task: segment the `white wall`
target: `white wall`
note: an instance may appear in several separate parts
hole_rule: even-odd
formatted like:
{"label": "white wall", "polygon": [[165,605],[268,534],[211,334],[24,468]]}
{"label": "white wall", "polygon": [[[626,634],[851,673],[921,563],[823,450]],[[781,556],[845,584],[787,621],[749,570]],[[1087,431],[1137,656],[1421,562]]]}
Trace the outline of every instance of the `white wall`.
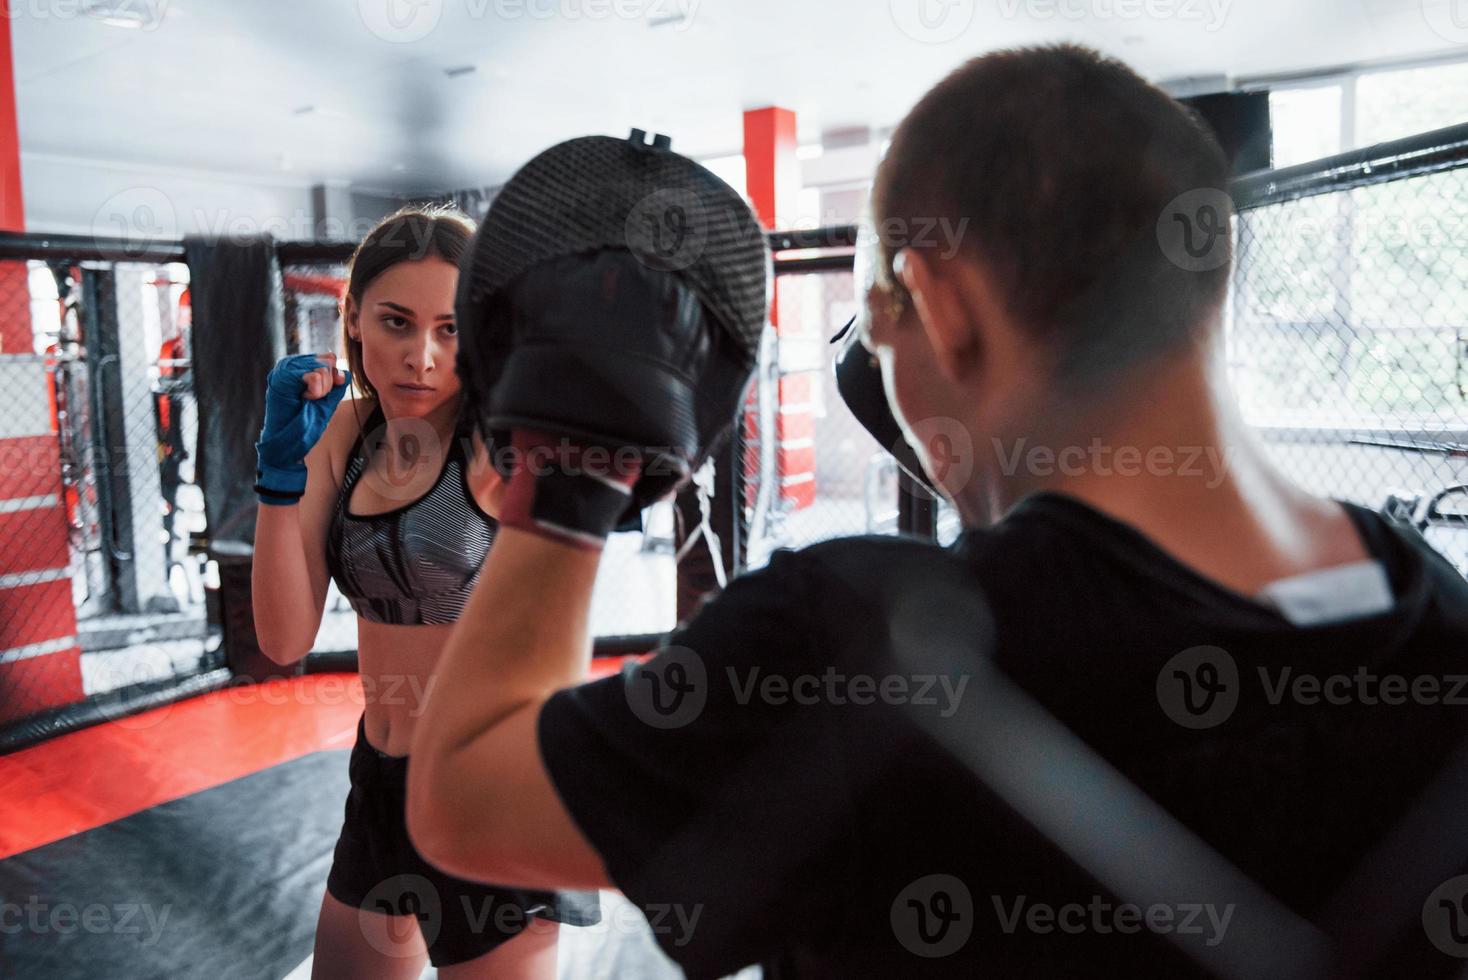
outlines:
{"label": "white wall", "polygon": [[112,238],[175,238],[195,234],[250,234],[268,230],[279,239],[311,238],[313,221],[310,181],[306,179],[269,178],[134,165],[22,152],[22,179],[28,231],[90,235]]}

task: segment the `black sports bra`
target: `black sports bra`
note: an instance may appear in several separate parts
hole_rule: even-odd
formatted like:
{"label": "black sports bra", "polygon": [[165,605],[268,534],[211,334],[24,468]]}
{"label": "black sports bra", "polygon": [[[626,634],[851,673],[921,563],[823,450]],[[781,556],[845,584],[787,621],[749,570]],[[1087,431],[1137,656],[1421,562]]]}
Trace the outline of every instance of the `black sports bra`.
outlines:
{"label": "black sports bra", "polygon": [[[360,516],[349,513],[350,496],[367,464],[361,433],[353,445],[328,533],[326,566],[341,592],[361,617],[372,622],[413,625],[455,623],[472,592],[498,524],[478,506],[468,485],[464,446],[467,430],[456,435],[437,480],[426,494],[409,504],[384,513]],[[385,420],[377,406],[364,427],[364,432],[374,432]]]}

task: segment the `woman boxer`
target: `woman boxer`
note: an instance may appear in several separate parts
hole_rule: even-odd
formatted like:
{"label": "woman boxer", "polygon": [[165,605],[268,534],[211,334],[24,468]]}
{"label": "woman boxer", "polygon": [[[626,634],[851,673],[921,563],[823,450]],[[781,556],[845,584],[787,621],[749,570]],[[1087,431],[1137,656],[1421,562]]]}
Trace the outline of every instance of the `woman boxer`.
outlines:
{"label": "woman boxer", "polygon": [[[408,745],[439,654],[470,593],[495,532],[500,481],[490,465],[469,466],[477,447],[461,417],[454,304],[459,262],[473,232],[469,219],[450,208],[407,208],[387,218],[363,240],[352,259],[342,313],[349,370],[339,369],[334,354],[288,356],[274,367],[268,381],[265,422],[258,445],[260,499],[253,578],[255,621],[260,645],[277,663],[290,664],[310,651],[320,624],[330,576],[358,613],[358,645],[365,704],[350,762],[351,789],[318,922],[313,977],[417,978],[427,957],[447,980],[480,977],[553,978],[559,922],[590,925],[600,917],[595,893],[548,894],[481,885],[443,874],[425,862],[408,840],[404,816]],[[347,384],[355,384],[357,398],[343,402]]]}

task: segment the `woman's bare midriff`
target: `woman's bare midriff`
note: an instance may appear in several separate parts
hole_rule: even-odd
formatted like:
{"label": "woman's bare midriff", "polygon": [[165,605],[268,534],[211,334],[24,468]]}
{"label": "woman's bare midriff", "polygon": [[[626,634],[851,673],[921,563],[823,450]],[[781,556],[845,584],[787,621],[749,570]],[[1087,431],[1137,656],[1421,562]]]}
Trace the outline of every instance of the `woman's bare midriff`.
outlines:
{"label": "woman's bare midriff", "polygon": [[371,622],[358,617],[358,658],[365,705],[364,729],[368,743],[389,756],[408,756],[415,723],[421,715],[424,699],[428,694],[438,659],[447,644],[453,624],[395,625]]}

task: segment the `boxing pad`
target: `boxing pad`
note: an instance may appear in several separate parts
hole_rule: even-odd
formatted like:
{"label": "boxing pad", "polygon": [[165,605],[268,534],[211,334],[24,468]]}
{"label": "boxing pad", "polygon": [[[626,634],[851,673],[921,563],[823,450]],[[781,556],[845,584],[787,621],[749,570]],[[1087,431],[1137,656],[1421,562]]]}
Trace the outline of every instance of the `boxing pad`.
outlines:
{"label": "boxing pad", "polygon": [[582,447],[635,451],[640,461],[623,519],[678,487],[728,433],[752,375],[771,297],[771,259],[763,230],[740,195],[704,167],[672,151],[664,137],[649,146],[637,130],[630,140],[588,136],[551,147],[522,167],[497,194],[463,262],[456,308],[459,342],[457,367],[464,386],[465,409],[502,473],[515,464],[512,433],[535,431],[537,446],[556,436]]}
{"label": "boxing pad", "polygon": [[936,497],[941,496],[922,466],[915,451],[905,437],[889,402],[877,357],[862,343],[869,330],[869,318],[873,315],[869,303],[876,280],[877,238],[868,215],[863,221],[858,232],[853,274],[857,314],[831,341],[839,345],[834,365],[839,394],[855,417],[910,477],[922,485]]}
{"label": "boxing pad", "polygon": [[834,366],[838,390],[843,400],[855,417],[909,476],[921,484],[936,497],[940,495],[921,465],[916,453],[905,437],[890,406],[876,355],[867,350],[860,340],[861,334],[852,323],[838,337],[839,346]]}

